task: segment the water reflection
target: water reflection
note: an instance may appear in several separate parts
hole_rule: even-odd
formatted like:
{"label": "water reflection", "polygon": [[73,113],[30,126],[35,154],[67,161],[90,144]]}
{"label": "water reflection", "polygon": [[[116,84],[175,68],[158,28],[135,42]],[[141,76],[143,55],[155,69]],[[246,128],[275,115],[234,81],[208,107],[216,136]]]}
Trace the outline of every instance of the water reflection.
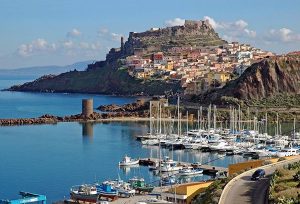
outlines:
{"label": "water reflection", "polygon": [[85,123],[81,123],[82,127],[82,134],[83,144],[88,144],[93,142],[94,130],[94,123],[90,122],[83,122]]}
{"label": "water reflection", "polygon": [[129,175],[130,173],[130,171],[134,170],[134,171],[141,166],[137,165],[139,164],[135,165],[128,166],[120,167],[119,168],[125,175]]}

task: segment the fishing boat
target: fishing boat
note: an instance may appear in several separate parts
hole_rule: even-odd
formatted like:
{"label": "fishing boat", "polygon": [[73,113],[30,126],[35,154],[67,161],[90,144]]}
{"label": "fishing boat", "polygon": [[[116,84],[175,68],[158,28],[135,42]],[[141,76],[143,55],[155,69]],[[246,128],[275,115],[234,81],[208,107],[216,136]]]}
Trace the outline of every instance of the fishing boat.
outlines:
{"label": "fishing boat", "polygon": [[201,174],[203,173],[203,169],[199,168],[194,168],[196,169],[190,168],[185,168],[181,170],[179,170],[179,175],[182,176],[189,176]]}
{"label": "fishing boat", "polygon": [[124,182],[124,181],[120,179],[115,179],[117,180],[107,181],[103,182],[103,184],[108,184],[112,186],[112,188],[118,191],[118,196],[121,197],[130,197],[134,196],[136,192],[135,189],[133,189],[130,183]]}
{"label": "fishing boat", "polygon": [[99,194],[99,198],[101,199],[110,200],[108,201],[113,201],[117,199],[118,197],[118,191],[115,189],[114,189],[112,184],[110,183],[105,183],[105,182],[101,184],[100,185],[96,184],[97,191]]}
{"label": "fishing boat", "polygon": [[86,202],[97,203],[99,194],[95,185],[87,184],[82,184],[84,185],[80,185],[71,187],[70,192],[70,198],[75,201],[81,201]]}
{"label": "fishing boat", "polygon": [[119,161],[119,166],[128,166],[135,165],[139,164],[139,159],[133,159],[130,157],[126,155],[120,163]]}
{"label": "fishing boat", "polygon": [[149,184],[146,184],[144,178],[143,178],[134,177],[130,179],[129,182],[132,188],[136,190],[137,193],[149,193],[153,191],[154,188],[155,187]]}

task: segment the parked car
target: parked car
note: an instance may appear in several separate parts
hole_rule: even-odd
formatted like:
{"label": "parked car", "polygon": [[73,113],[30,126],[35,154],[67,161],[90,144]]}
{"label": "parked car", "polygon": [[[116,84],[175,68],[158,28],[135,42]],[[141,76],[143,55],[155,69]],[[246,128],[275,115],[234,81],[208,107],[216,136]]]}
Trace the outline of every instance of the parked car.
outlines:
{"label": "parked car", "polygon": [[263,169],[260,169],[256,170],[253,174],[251,178],[251,180],[259,180],[261,178],[265,177],[265,170]]}

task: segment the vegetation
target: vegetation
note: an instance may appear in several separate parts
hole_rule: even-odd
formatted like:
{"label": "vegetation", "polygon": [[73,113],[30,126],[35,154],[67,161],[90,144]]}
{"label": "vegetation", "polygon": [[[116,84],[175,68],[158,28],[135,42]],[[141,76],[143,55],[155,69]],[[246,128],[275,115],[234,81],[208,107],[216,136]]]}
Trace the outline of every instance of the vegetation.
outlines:
{"label": "vegetation", "polygon": [[277,169],[273,175],[271,179],[270,186],[269,199],[269,203],[284,204],[300,204],[300,162],[296,162],[298,163],[290,164],[283,168]]}
{"label": "vegetation", "polygon": [[215,181],[206,189],[204,193],[200,194],[193,203],[196,204],[216,204],[218,203],[223,190],[226,185],[232,178],[233,177],[229,177],[231,178],[219,179]]}
{"label": "vegetation", "polygon": [[214,181],[211,185],[192,202],[194,204],[218,204],[220,198],[223,190],[229,181],[231,180],[238,175],[246,171],[250,170],[251,169],[245,169],[237,173],[235,173],[231,175],[226,178],[218,179]]}
{"label": "vegetation", "polygon": [[285,94],[277,94],[276,96],[268,97],[269,98],[264,98],[260,100],[250,100],[246,101],[247,105],[252,106],[263,108],[264,107],[269,107],[267,108],[274,107],[287,107],[291,108],[295,107],[299,108],[300,106],[300,94],[295,95]]}

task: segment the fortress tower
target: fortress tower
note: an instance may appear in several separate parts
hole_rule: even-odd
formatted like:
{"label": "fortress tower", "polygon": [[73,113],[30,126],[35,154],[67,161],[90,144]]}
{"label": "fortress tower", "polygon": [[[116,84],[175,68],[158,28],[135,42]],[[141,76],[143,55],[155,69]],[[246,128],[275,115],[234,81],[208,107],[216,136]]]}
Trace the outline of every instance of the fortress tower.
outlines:
{"label": "fortress tower", "polygon": [[123,55],[124,51],[124,39],[122,35],[121,37],[121,52]]}
{"label": "fortress tower", "polygon": [[93,115],[93,99],[83,99],[82,102],[82,115],[87,116],[85,117],[89,117],[92,113]]}

